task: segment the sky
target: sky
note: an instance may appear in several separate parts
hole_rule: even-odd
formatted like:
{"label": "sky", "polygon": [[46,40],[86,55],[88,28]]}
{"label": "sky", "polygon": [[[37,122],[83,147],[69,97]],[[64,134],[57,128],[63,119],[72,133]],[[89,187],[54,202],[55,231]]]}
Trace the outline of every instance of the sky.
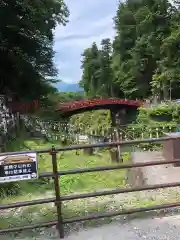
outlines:
{"label": "sky", "polygon": [[69,23],[64,27],[58,26],[55,31],[55,42],[54,49],[56,52],[55,59],[55,63],[59,71],[59,75],[58,78],[67,83],[76,83],[80,80],[81,76],[81,55],[85,48],[89,48],[94,41],[99,45],[103,38],[113,38],[114,34],[115,34],[114,29],[113,17],[115,16],[117,7],[119,0],[65,0],[70,12]]}

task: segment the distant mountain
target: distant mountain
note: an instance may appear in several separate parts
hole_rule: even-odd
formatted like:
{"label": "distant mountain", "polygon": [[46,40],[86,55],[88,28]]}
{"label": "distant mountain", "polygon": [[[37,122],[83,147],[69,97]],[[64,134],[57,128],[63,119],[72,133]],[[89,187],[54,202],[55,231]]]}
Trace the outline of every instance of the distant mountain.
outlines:
{"label": "distant mountain", "polygon": [[74,84],[64,83],[66,82],[59,82],[57,87],[60,92],[81,92],[85,91],[83,89],[79,87],[78,83]]}

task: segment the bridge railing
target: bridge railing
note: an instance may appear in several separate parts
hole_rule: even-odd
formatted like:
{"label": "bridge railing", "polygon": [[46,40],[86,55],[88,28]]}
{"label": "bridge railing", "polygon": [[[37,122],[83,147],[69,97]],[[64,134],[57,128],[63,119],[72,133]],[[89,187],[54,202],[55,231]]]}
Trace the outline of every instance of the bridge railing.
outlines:
{"label": "bridge railing", "polygon": [[[168,138],[149,139],[139,140],[135,140],[119,142],[104,143],[81,145],[77,145],[64,147],[60,147],[49,149],[42,150],[26,151],[16,152],[15,154],[23,153],[24,154],[32,153],[36,152],[37,154],[46,153],[51,154],[52,160],[52,172],[46,172],[40,173],[39,177],[46,177],[53,178],[54,182],[55,196],[51,198],[41,199],[23,202],[19,202],[8,204],[0,204],[0,211],[7,209],[11,209],[16,208],[43,204],[50,203],[55,203],[57,211],[57,220],[46,222],[40,224],[9,228],[4,229],[0,228],[0,234],[10,233],[15,232],[20,232],[26,230],[41,228],[47,227],[56,226],[59,232],[60,238],[64,238],[64,225],[76,222],[86,221],[90,220],[103,218],[108,217],[112,217],[120,215],[131,214],[140,212],[164,209],[180,206],[180,202],[176,202],[165,204],[157,205],[149,207],[136,208],[120,210],[115,212],[104,213],[94,214],[86,216],[80,216],[69,218],[64,218],[62,212],[63,202],[78,199],[83,199],[92,197],[112,195],[115,194],[135,192],[164,188],[175,187],[180,186],[180,182],[164,184],[160,184],[143,186],[128,188],[118,188],[111,190],[101,190],[94,192],[85,193],[68,195],[62,195],[60,189],[60,177],[71,174],[75,174],[105,171],[121,169],[127,169],[159,165],[171,164],[179,162],[180,160],[162,161],[158,161],[139,163],[134,164],[130,163],[126,164],[120,164],[108,166],[100,166],[91,168],[75,169],[67,170],[63,171],[58,169],[57,158],[57,154],[58,152],[75,150],[91,148],[100,148],[109,147],[109,148],[120,145],[120,146],[137,144],[144,143],[161,143],[173,139],[168,137]],[[0,154],[0,156],[9,155],[14,154],[11,152],[7,153]]]}

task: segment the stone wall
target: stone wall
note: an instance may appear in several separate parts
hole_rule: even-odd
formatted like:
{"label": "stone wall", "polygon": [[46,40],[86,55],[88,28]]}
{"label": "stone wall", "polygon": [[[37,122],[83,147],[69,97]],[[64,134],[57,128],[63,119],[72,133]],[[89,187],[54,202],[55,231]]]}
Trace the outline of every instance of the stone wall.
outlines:
{"label": "stone wall", "polygon": [[15,115],[11,113],[10,109],[6,106],[6,104],[5,97],[2,95],[0,95],[0,136],[2,140],[2,142],[4,142],[8,141],[12,138],[16,136],[16,124],[17,120]]}

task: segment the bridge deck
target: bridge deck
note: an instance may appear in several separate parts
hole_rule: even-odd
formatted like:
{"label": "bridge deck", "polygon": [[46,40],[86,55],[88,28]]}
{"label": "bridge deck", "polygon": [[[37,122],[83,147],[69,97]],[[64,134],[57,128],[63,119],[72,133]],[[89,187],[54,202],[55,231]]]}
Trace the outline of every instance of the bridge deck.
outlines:
{"label": "bridge deck", "polygon": [[114,98],[110,98],[106,99],[101,98],[99,99],[90,99],[75,101],[61,103],[57,105],[56,111],[59,111],[63,116],[63,114],[67,115],[67,114],[71,115],[79,113],[86,111],[96,110],[101,109],[114,109],[112,108],[119,109],[123,108],[130,109],[136,109],[143,105],[143,102],[141,101],[135,100],[131,100]]}

